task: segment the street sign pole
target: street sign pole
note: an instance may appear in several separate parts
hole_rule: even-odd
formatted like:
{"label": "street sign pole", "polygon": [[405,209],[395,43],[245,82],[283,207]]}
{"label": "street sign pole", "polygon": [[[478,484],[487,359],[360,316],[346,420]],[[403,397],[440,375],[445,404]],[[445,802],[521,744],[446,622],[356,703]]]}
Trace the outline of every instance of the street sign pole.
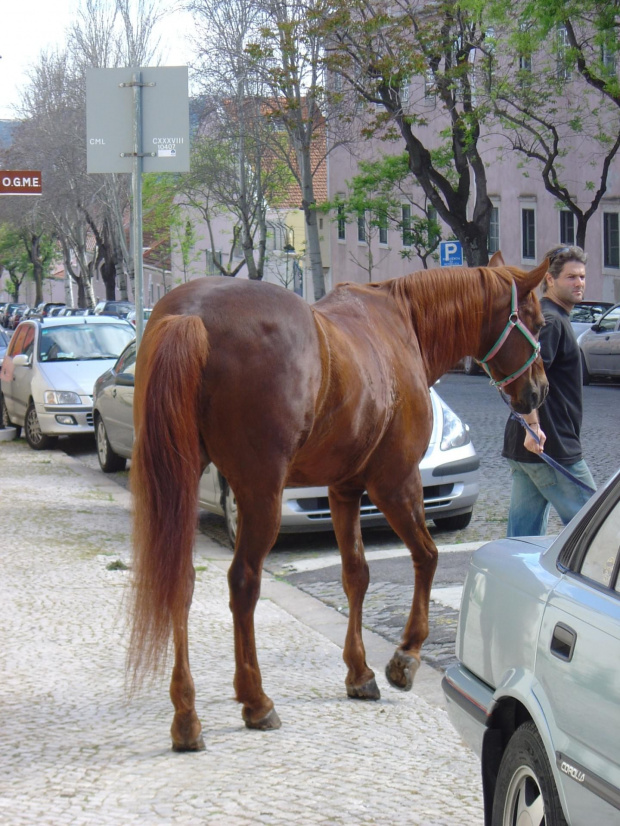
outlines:
{"label": "street sign pole", "polygon": [[[91,68],[86,70],[87,102],[87,173],[132,173],[132,215],[131,238],[133,248],[134,286],[134,300],[136,308],[136,337],[139,345],[144,327],[143,227],[142,202],[142,172],[187,172],[190,168],[188,74],[187,67],[131,67],[131,80],[127,82],[128,68]],[[125,90],[132,89],[132,107]],[[150,90],[143,98],[142,91],[147,86]],[[144,142],[152,151],[143,151]]]}
{"label": "street sign pole", "polygon": [[144,321],[143,278],[143,230],[142,197],[142,78],[141,71],[133,72],[131,84],[133,91],[134,114],[133,123],[133,159],[132,182],[133,218],[132,234],[133,249],[135,293],[134,297],[136,310],[136,342],[138,348],[142,337]]}

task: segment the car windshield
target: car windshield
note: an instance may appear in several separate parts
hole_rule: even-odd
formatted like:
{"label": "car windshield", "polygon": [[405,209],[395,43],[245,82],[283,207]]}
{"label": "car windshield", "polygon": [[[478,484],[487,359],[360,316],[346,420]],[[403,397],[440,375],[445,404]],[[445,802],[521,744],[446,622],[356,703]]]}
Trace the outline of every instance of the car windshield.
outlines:
{"label": "car windshield", "polygon": [[39,344],[39,357],[42,362],[111,359],[116,359],[135,334],[123,324],[86,324],[49,327],[42,329]]}
{"label": "car windshield", "polygon": [[594,323],[601,317],[606,308],[601,306],[582,305],[577,305],[570,311],[570,320],[575,322]]}

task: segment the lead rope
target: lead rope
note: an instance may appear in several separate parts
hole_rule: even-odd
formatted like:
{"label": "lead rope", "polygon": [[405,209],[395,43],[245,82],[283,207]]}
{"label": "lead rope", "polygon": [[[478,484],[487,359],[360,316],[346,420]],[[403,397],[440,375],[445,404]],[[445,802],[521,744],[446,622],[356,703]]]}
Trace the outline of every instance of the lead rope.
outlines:
{"label": "lead rope", "polygon": [[[546,454],[543,449],[543,452],[537,455],[551,467],[559,472],[578,486],[590,494],[594,494],[596,490],[587,485],[571,473],[564,467],[551,457]],[[511,410],[511,417],[520,423],[525,429],[534,439],[540,445],[540,438],[528,424],[521,414]],[[509,403],[500,391],[501,398],[509,407]]]}

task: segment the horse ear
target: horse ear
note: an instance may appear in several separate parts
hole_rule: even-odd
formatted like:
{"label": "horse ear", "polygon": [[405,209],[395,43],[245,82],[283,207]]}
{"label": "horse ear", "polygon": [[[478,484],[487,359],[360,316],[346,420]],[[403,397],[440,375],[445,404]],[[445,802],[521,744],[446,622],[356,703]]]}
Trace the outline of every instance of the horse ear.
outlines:
{"label": "horse ear", "polygon": [[491,267],[505,266],[505,262],[502,254],[499,250],[494,253],[489,261],[488,266]]}
{"label": "horse ear", "polygon": [[544,278],[548,270],[550,261],[546,258],[539,266],[528,272],[524,273],[521,283],[524,293],[530,292],[537,288]]}

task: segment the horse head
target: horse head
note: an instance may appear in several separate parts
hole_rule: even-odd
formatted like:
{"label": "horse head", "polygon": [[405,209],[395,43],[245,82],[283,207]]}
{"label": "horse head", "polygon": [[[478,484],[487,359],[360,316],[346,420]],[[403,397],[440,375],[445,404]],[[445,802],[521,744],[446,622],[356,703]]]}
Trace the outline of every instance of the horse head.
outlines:
{"label": "horse head", "polygon": [[517,413],[528,413],[541,405],[548,391],[548,384],[539,350],[538,335],[544,323],[539,301],[534,292],[543,279],[548,269],[547,260],[531,271],[526,272],[510,267],[505,267],[501,252],[497,252],[491,258],[489,266],[507,270],[510,277],[506,284],[506,289],[494,308],[493,320],[489,328],[487,343],[491,341],[491,347],[480,362],[496,387],[509,396],[511,406]]}

